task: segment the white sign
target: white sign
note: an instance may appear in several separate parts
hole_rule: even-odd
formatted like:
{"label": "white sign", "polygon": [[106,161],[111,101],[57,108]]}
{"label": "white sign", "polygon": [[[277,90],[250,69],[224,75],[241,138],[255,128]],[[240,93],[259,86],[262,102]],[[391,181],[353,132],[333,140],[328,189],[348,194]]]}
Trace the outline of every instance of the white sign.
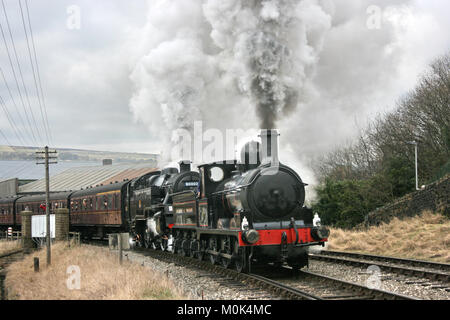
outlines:
{"label": "white sign", "polygon": [[12,234],[12,227],[8,227],[8,235],[11,236]]}
{"label": "white sign", "polygon": [[[32,218],[32,237],[35,238],[42,238],[46,237],[46,215],[33,215]],[[51,238],[55,238],[55,215],[53,214],[51,215],[50,216],[50,234]]]}

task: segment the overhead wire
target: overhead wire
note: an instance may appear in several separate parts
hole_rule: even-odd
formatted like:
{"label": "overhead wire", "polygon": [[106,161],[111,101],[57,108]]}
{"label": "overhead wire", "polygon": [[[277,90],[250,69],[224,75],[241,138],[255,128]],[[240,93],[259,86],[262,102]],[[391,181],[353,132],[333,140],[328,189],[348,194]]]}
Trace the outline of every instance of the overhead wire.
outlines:
{"label": "overhead wire", "polygon": [[[28,125],[28,129],[31,134],[31,139],[32,143],[37,145],[37,140],[33,130],[32,129],[31,121],[30,121],[23,99],[19,84],[11,56],[5,35],[3,27],[1,21],[0,24],[0,31],[7,54],[12,73],[15,81],[16,86],[25,116],[27,120]],[[4,74],[2,71],[2,75],[5,82],[7,88],[9,89],[9,86],[7,84],[6,77],[5,79]],[[15,105],[15,101],[13,97],[12,100]],[[11,97],[12,97],[11,91],[10,93]],[[17,113],[20,115],[20,112]]]}
{"label": "overhead wire", "polygon": [[22,21],[26,41],[27,45],[29,58],[33,76],[36,92],[41,114],[43,125],[44,130],[47,140],[48,144],[50,144],[49,135],[48,129],[47,126],[48,121],[45,120],[42,102],[38,84],[37,81],[37,77],[34,64],[33,57],[31,51],[30,45],[30,41],[28,36],[28,32],[26,26],[23,9],[22,7],[21,0],[19,0],[19,4]]}
{"label": "overhead wire", "polygon": [[37,74],[39,86],[40,91],[45,115],[46,123],[48,130],[50,138],[50,141],[53,141],[52,133],[49,124],[48,120],[47,109],[45,101],[45,96],[42,89],[42,81],[41,81],[39,65],[37,57],[36,48],[34,40],[33,30],[29,11],[28,0],[25,0],[26,9],[29,28],[30,30],[30,34],[33,51]]}
{"label": "overhead wire", "polygon": [[11,144],[8,139],[5,135],[1,129],[0,128],[0,133],[3,137],[9,146],[10,144],[11,146]]}
{"label": "overhead wire", "polygon": [[29,98],[28,91],[24,81],[22,69],[20,64],[14,39],[9,21],[8,15],[4,1],[5,0],[1,0],[5,18],[7,25],[10,37],[17,66],[21,80],[28,106],[31,116],[32,119],[34,123],[34,128],[39,139],[39,142],[42,142],[43,140],[36,121],[31,105]]}
{"label": "overhead wire", "polygon": [[[2,76],[5,86],[6,87],[14,106],[17,112],[16,114],[18,115],[21,123],[22,127],[25,127],[23,119],[16,103],[13,96],[7,81],[2,68],[0,66],[0,72]],[[25,140],[23,135],[21,131],[21,135],[23,140],[24,145],[26,144],[26,140]],[[6,108],[6,103],[4,100],[5,106]],[[18,129],[19,131],[21,130],[19,129]],[[17,123],[16,126],[17,128]]]}
{"label": "overhead wire", "polygon": [[17,127],[1,95],[0,96],[0,105],[5,113],[7,119],[16,136],[20,142],[20,143],[24,145],[25,144],[22,135],[21,136],[20,131]]}

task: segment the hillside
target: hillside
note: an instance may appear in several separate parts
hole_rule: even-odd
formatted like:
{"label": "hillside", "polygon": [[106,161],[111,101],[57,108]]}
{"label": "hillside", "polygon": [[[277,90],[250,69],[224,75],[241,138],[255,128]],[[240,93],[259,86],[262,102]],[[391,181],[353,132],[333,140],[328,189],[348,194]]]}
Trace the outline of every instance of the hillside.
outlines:
{"label": "hillside", "polygon": [[394,218],[389,223],[385,223],[362,230],[345,230],[332,227],[327,248],[333,250],[365,253],[390,256],[427,260],[450,263],[450,219],[440,214],[435,214],[429,211],[425,211],[420,215],[403,219]]}
{"label": "hillside", "polygon": [[[157,161],[160,155],[156,154],[134,153],[101,151],[61,148],[54,148],[58,153],[58,159],[61,160],[88,161],[93,161],[100,162],[104,159],[111,159],[115,162],[132,162],[153,161]],[[35,160],[37,150],[38,152],[43,148],[14,146],[4,146],[0,145],[0,160]]]}

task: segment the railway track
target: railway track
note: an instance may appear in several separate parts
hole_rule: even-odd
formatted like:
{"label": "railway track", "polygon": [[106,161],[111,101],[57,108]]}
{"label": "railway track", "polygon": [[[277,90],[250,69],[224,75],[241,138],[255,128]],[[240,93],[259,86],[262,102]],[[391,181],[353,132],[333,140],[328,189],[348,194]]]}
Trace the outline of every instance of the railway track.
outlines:
{"label": "railway track", "polygon": [[6,291],[4,285],[4,281],[6,277],[6,267],[11,263],[17,260],[22,258],[23,256],[24,250],[20,249],[1,254],[0,255],[0,300],[5,300],[6,298]]}
{"label": "railway track", "polygon": [[242,291],[251,286],[255,290],[260,290],[261,294],[272,299],[321,300],[348,300],[352,299],[365,300],[414,300],[414,298],[386,291],[371,288],[310,272],[306,271],[300,271],[299,278],[293,286],[292,281],[288,284],[272,279],[262,275],[257,272],[252,274],[238,273],[237,271],[196,259],[173,254],[169,252],[139,249],[136,251],[145,256],[149,256],[166,262],[195,268],[195,270],[202,270],[222,277],[221,281],[225,284],[230,284],[236,286],[242,286]]}
{"label": "railway track", "polygon": [[403,276],[402,280],[406,282],[414,283],[414,279],[407,278],[410,277],[421,278],[415,282],[425,279],[431,281],[430,286],[450,291],[450,264],[440,263],[418,260],[398,258],[383,256],[335,251],[324,251],[317,253],[310,253],[309,256],[311,260],[325,261],[335,263],[361,267],[378,266],[383,271],[396,274]]}

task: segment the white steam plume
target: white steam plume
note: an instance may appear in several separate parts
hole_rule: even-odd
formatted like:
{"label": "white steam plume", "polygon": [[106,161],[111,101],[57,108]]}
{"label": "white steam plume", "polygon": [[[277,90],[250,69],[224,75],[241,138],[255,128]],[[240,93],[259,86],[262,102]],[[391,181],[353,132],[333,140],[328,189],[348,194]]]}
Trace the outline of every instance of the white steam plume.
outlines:
{"label": "white steam plume", "polygon": [[[280,160],[287,159],[302,176],[312,157],[329,151],[356,133],[355,121],[362,127],[367,116],[392,106],[398,97],[414,86],[418,75],[433,58],[448,51],[450,44],[448,33],[448,21],[444,13],[447,4],[440,6],[417,0],[245,0],[150,0],[148,4],[148,22],[141,32],[132,36],[140,41],[139,49],[131,55],[133,63],[131,79],[135,87],[130,107],[136,119],[148,125],[153,137],[161,139],[161,145],[169,148],[172,131],[179,129],[192,130],[193,120],[203,120],[203,129],[248,128],[277,126],[281,133],[280,148]],[[378,29],[368,28],[368,9],[371,5],[378,7],[383,15]],[[311,171],[306,170],[308,177],[307,182],[314,183]]]}
{"label": "white steam plume", "polygon": [[[205,126],[221,129],[236,127],[244,129],[259,127],[272,128],[279,117],[295,109],[298,99],[306,94],[308,79],[312,77],[323,42],[324,33],[330,26],[331,17],[321,9],[317,1],[304,0],[262,1],[217,0],[199,1],[149,1],[149,19],[142,36],[145,40],[131,76],[136,88],[130,104],[135,116],[161,132],[164,138],[181,128],[191,132],[194,120],[204,120]],[[179,142],[173,139],[171,143]]]}

